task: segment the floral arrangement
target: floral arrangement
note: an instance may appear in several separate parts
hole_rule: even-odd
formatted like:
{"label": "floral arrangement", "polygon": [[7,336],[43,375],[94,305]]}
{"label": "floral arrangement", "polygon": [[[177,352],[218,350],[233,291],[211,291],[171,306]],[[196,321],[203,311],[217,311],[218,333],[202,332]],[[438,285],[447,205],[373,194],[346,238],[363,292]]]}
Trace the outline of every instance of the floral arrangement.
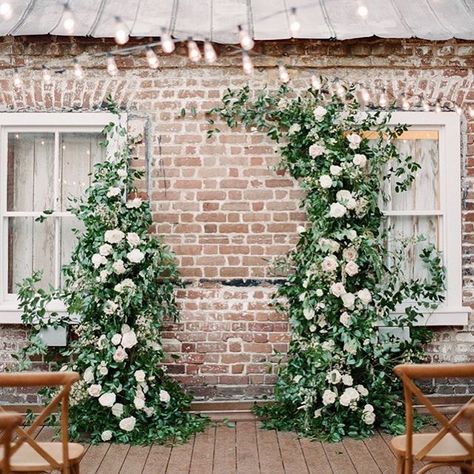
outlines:
{"label": "floral arrangement", "polygon": [[[232,128],[242,126],[264,132],[278,144],[278,151],[281,156],[280,167],[298,180],[305,193],[302,205],[307,214],[307,225],[298,227],[299,242],[284,260],[287,278],[275,293],[274,306],[288,314],[292,337],[286,362],[280,369],[273,404],[255,411],[264,417],[266,427],[297,431],[306,436],[338,442],[343,436],[362,437],[372,434],[375,424],[396,432],[403,429],[400,386],[391,370],[396,363],[421,360],[424,356],[423,344],[430,337],[426,330],[412,327],[421,312],[431,311],[444,297],[444,271],[440,256],[432,246],[425,245],[419,255],[428,268],[429,277],[410,281],[400,270],[408,242],[402,242],[389,254],[386,243],[390,236],[379,205],[384,198],[382,181],[394,179],[396,191],[406,190],[412,183],[419,166],[410,156],[400,156],[394,142],[407,126],[389,126],[390,113],[378,110],[367,111],[360,107],[354,87],[343,88],[343,93],[333,94],[325,87],[297,93],[285,86],[275,91],[263,90],[251,97],[248,87],[227,91],[222,100],[224,105],[210,110],[210,136],[220,131],[214,127],[216,116]],[[379,333],[378,325],[411,328],[410,340]],[[396,318],[391,313],[402,303],[406,303],[403,314]]]}
{"label": "floral arrangement", "polygon": [[[137,195],[133,184],[143,176],[143,171],[129,167],[135,144],[121,123],[111,123],[104,130],[106,147],[112,142],[122,142],[122,146],[104,162],[96,165],[92,184],[83,199],[74,201],[71,211],[83,223],[84,231],[76,231],[78,239],[69,265],[63,267],[64,283],[63,289],[47,291],[35,288],[42,275],[36,274],[22,282],[19,293],[24,322],[33,326],[32,335],[24,355],[48,354],[38,334],[43,327],[69,324],[71,316],[80,315],[79,325],[71,326],[72,340],[61,352],[62,370],[73,370],[81,373],[81,381],[74,386],[70,395],[70,432],[73,439],[88,432],[92,442],[107,441],[138,444],[164,441],[170,439],[185,440],[204,427],[206,420],[188,413],[191,397],[183,392],[179,385],[167,375],[163,362],[165,355],[159,338],[164,318],[178,319],[174,290],[181,284],[173,253],[155,236],[149,234],[152,218],[148,202]],[[47,311],[47,304],[52,300],[61,300],[66,306],[68,315],[64,317]]]}

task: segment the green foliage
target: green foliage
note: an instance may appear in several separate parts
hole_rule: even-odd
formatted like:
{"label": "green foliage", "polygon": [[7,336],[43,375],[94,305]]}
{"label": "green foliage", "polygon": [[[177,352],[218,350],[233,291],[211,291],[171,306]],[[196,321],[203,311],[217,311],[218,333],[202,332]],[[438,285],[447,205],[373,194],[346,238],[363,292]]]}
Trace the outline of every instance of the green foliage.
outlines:
{"label": "green foliage", "polygon": [[[62,370],[75,370],[81,374],[81,381],[74,386],[71,394],[70,433],[73,439],[87,432],[93,442],[110,439],[114,442],[140,444],[170,440],[183,441],[204,427],[207,421],[188,412],[191,399],[167,373],[162,363],[166,356],[161,344],[160,335],[164,319],[177,321],[179,316],[175,298],[175,288],[182,286],[172,251],[157,237],[149,234],[152,218],[149,203],[138,196],[134,183],[143,177],[143,172],[130,166],[134,144],[119,120],[105,127],[103,146],[108,147],[109,158],[96,166],[92,183],[82,199],[73,200],[70,211],[81,221],[83,230],[76,230],[77,240],[70,263],[62,268],[64,284],[62,288],[48,291],[36,288],[42,275],[36,273],[22,282],[18,293],[24,323],[32,326],[32,335],[23,355],[27,357],[48,353],[40,337],[40,330],[47,326],[70,326],[70,343],[53,358]],[[52,313],[46,309],[55,299],[65,303],[67,315]],[[112,103],[109,110],[118,112]],[[114,143],[117,151],[111,154]],[[51,213],[45,211],[44,219]]]}
{"label": "green foliage", "polygon": [[[281,365],[275,391],[275,404],[255,409],[264,419],[264,426],[285,430],[292,430],[317,439],[337,441],[346,435],[356,438],[369,436],[377,425],[396,433],[402,431],[404,425],[399,382],[391,372],[396,363],[420,361],[424,358],[423,344],[429,340],[429,331],[412,328],[420,314],[432,311],[444,297],[444,271],[440,255],[431,245],[423,246],[419,236],[386,245],[390,237],[380,203],[390,198],[384,194],[384,181],[390,181],[397,192],[409,189],[420,166],[409,156],[400,156],[394,140],[408,128],[404,125],[389,125],[390,114],[384,111],[367,112],[360,109],[353,89],[348,89],[343,100],[325,90],[308,90],[299,94],[282,85],[277,91],[263,90],[252,96],[248,87],[227,91],[222,100],[223,104],[209,112],[210,136],[220,131],[214,127],[216,117],[232,128],[242,126],[264,132],[277,144],[281,159],[279,167],[298,180],[305,194],[301,205],[307,213],[308,225],[299,229],[300,237],[295,248],[278,267],[288,269],[287,281],[275,292],[274,307],[288,314],[292,338],[286,363]],[[409,246],[422,247],[420,257],[428,269],[428,277],[410,280],[401,270]],[[379,333],[377,324],[411,328],[410,340]],[[401,314],[395,318],[391,313],[401,307]]]}

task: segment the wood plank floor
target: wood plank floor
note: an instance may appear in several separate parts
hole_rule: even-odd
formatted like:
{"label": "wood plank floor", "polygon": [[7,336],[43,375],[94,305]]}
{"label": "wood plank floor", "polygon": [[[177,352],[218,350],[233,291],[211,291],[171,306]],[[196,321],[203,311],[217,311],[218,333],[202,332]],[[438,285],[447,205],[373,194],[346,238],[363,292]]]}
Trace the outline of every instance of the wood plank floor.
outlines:
{"label": "wood plank floor", "polygon": [[[390,436],[384,433],[378,433],[373,437],[360,442],[349,438],[339,443],[321,443],[298,438],[294,433],[260,430],[258,421],[238,421],[233,428],[222,424],[212,425],[203,433],[198,434],[189,442],[183,445],[138,447],[105,443],[93,446],[88,446],[81,464],[81,474],[352,474],[395,474],[395,458],[390,446]],[[45,441],[51,437],[51,429],[43,428],[38,437]],[[460,472],[450,468],[439,469],[440,474]]]}

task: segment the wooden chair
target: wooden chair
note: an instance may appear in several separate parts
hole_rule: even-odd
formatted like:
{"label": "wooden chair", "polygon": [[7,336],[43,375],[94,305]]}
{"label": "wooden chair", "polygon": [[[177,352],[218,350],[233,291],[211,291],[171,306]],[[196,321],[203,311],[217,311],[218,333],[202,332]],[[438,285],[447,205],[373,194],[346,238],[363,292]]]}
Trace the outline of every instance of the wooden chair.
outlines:
{"label": "wooden chair", "polygon": [[4,474],[10,474],[11,472],[10,466],[11,446],[11,442],[12,436],[14,429],[22,424],[22,417],[20,414],[13,412],[5,412],[0,414],[0,429],[2,433],[0,437],[0,443],[3,447],[3,459],[0,460],[0,471]]}
{"label": "wooden chair", "polygon": [[[473,402],[474,396],[449,420],[436,408],[412,380],[416,379],[459,378],[474,378],[474,364],[404,364],[395,367],[394,372],[403,382],[406,416],[406,434],[393,438],[391,443],[397,457],[397,474],[412,474],[414,460],[424,461],[427,463],[418,470],[416,474],[422,474],[439,466],[448,465],[461,467],[461,473],[471,473],[471,465],[473,457],[473,439],[471,433],[461,432],[457,425],[461,419],[467,406]],[[433,433],[413,433],[413,396],[426,407],[428,411],[441,425],[440,431]]]}
{"label": "wooden chair", "polygon": [[[10,462],[12,472],[42,472],[54,469],[60,470],[64,474],[79,474],[79,464],[85,449],[78,443],[68,443],[68,419],[69,395],[72,385],[79,380],[79,374],[72,372],[55,372],[51,373],[31,372],[24,372],[20,373],[0,373],[0,387],[60,387],[57,393],[52,400],[37,416],[29,428],[16,427],[15,431],[18,437],[12,443],[10,449],[11,458]],[[47,418],[58,409],[61,404],[61,442],[37,442],[33,437],[36,430],[41,427]],[[4,449],[0,450],[0,458],[3,457]]]}

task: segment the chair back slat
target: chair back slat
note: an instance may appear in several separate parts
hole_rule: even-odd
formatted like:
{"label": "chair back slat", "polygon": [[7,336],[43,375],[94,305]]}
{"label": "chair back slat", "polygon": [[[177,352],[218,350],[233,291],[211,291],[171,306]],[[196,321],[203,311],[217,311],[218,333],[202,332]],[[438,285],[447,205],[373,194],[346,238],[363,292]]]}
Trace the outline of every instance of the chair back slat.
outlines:
{"label": "chair back slat", "polygon": [[0,414],[0,429],[3,431],[0,437],[0,442],[3,446],[3,457],[0,461],[1,470],[2,474],[10,474],[11,472],[10,466],[11,448],[11,441],[13,430],[17,427],[22,423],[22,417],[20,414],[12,412],[5,412]]}

